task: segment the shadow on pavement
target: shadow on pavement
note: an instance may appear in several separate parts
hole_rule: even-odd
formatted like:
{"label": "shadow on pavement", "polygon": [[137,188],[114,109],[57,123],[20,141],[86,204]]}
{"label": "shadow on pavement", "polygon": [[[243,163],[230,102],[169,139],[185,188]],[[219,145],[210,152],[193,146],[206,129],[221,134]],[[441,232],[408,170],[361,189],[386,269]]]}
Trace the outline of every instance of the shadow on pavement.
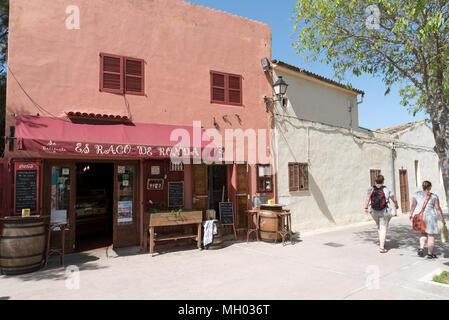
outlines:
{"label": "shadow on pavement", "polygon": [[[387,233],[387,240],[384,248],[391,249],[406,249],[415,252],[419,247],[419,237],[420,233],[415,231],[409,225],[405,225],[391,226],[391,223]],[[372,243],[378,245],[379,243],[377,229],[374,227],[371,229],[353,233],[359,240]],[[449,245],[441,242],[440,235],[435,235],[435,246],[434,253],[445,258],[449,258]]]}
{"label": "shadow on pavement", "polygon": [[66,268],[72,266],[76,266],[80,271],[87,270],[98,270],[108,268],[103,266],[101,267],[93,263],[101,258],[87,254],[77,253],[65,255],[64,260],[64,267],[60,265],[60,260],[59,256],[54,256],[50,257],[48,262],[48,266],[41,269],[35,272],[18,275],[4,275],[5,278],[15,278],[22,281],[29,281],[52,280],[64,280],[71,271]]}

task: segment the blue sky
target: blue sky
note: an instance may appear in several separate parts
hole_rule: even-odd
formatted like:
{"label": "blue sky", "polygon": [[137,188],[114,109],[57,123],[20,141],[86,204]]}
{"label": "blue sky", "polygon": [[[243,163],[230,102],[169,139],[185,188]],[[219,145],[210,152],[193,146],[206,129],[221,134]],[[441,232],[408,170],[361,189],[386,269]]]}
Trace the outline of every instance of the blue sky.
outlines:
{"label": "blue sky", "polygon": [[[315,63],[308,63],[300,56],[296,54],[294,49],[291,45],[294,41],[292,34],[293,23],[290,19],[297,0],[283,0],[279,1],[269,0],[187,0],[190,2],[217,9],[230,13],[262,22],[268,24],[272,31],[272,38],[273,42],[272,53],[272,58],[277,59],[313,72],[329,78],[333,78],[333,71],[330,65]],[[425,119],[425,113],[419,113],[414,117],[410,115],[406,108],[399,104],[400,98],[397,92],[397,88],[392,88],[391,93],[384,97],[384,93],[386,89],[380,78],[374,78],[371,76],[367,75],[359,77],[348,77],[345,82],[351,83],[353,87],[365,91],[365,96],[364,101],[359,107],[359,125],[369,129],[377,129],[383,127],[391,126],[403,123]]]}

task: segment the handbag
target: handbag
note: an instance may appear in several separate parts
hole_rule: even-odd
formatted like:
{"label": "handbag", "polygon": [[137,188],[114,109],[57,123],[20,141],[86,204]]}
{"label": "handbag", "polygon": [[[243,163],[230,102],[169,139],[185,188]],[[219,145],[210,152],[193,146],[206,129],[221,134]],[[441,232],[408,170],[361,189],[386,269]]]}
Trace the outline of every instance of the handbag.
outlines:
{"label": "handbag", "polygon": [[429,192],[426,197],[422,208],[419,214],[413,216],[413,229],[416,231],[420,232],[424,232],[425,230],[425,226],[423,218],[423,213],[432,194],[432,193]]}
{"label": "handbag", "polygon": [[444,243],[448,242],[449,235],[448,230],[445,224],[441,220],[440,223],[440,229],[441,241]]}

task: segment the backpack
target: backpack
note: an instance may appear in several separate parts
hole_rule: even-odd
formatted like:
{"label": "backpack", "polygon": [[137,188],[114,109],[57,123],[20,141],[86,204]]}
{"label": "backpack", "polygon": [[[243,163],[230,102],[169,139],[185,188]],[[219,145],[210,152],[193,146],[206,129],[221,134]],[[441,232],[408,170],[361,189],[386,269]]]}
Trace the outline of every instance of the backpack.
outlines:
{"label": "backpack", "polygon": [[387,204],[385,194],[383,190],[386,187],[384,186],[381,187],[373,186],[374,190],[371,194],[371,209],[379,211],[384,210],[387,206]]}

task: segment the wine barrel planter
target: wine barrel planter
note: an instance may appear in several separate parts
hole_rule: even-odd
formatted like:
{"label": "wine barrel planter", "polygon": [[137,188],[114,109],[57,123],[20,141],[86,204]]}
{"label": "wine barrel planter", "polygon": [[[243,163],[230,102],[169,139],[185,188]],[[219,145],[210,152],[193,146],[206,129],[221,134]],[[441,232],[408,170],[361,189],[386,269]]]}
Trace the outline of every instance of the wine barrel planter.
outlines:
{"label": "wine barrel planter", "polygon": [[273,242],[280,241],[281,237],[277,231],[281,230],[280,229],[280,218],[277,213],[283,211],[282,205],[264,205],[262,204],[260,208],[259,217],[259,235],[261,240],[267,242]]}
{"label": "wine barrel planter", "polygon": [[217,230],[217,234],[213,236],[213,242],[207,246],[207,249],[219,249],[223,247],[223,227],[221,223],[220,222],[216,222]]}
{"label": "wine barrel planter", "polygon": [[46,234],[45,233],[45,225],[42,218],[24,218],[9,218],[4,221],[3,232],[0,238],[0,270],[2,274],[11,275],[23,274],[39,270],[42,266],[44,259]]}

